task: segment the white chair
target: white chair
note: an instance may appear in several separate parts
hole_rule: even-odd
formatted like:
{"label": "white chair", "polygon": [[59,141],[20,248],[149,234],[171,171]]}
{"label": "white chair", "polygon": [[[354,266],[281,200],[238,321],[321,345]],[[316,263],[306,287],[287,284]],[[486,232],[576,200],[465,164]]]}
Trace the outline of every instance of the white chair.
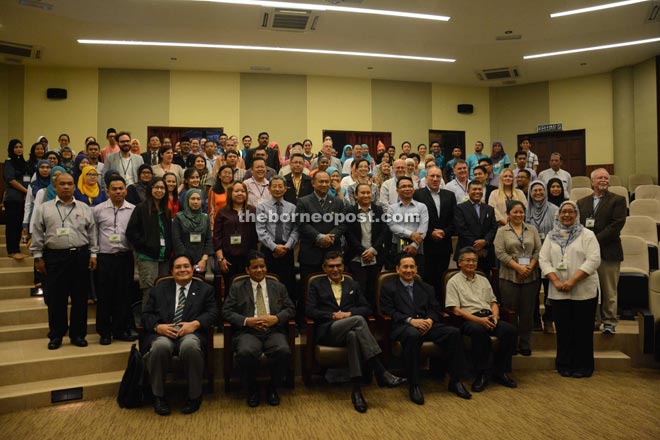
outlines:
{"label": "white chair", "polygon": [[613,193],[621,196],[625,198],[626,202],[626,207],[628,208],[630,204],[629,195],[628,191],[625,187],[621,186],[609,186],[609,191]]}
{"label": "white chair", "polygon": [[580,199],[589,196],[594,193],[590,186],[589,188],[581,187],[576,188],[574,186],[570,193],[569,198],[572,201],[576,202]]}
{"label": "white chair", "polygon": [[636,310],[648,308],[649,265],[648,256],[648,249],[646,241],[640,237],[625,235],[621,235],[621,241],[624,255],[624,259],[621,263],[618,285],[617,301],[623,320],[626,317],[631,318]]}
{"label": "white chair", "polygon": [[628,177],[628,187],[631,194],[635,193],[638,186],[643,185],[654,185],[653,179],[651,175],[643,174],[634,174],[629,176]]}
{"label": "white chair", "polygon": [[636,215],[634,216],[643,215],[648,216],[654,219],[657,224],[660,224],[660,201],[653,199],[640,199],[638,200],[634,200],[630,205],[630,215]]}
{"label": "white chair", "polygon": [[658,253],[658,233],[656,223],[651,217],[631,215],[626,218],[625,224],[621,231],[621,235],[635,236],[643,239],[646,241],[649,254],[649,265],[650,271],[654,271],[658,269],[659,254]]}
{"label": "white chair", "polygon": [[589,177],[585,176],[573,176],[572,179],[572,189],[581,188],[587,188],[591,189],[591,180]]}
{"label": "white chair", "polygon": [[643,353],[655,353],[655,360],[660,362],[660,271],[657,271],[650,275],[648,297],[649,307],[649,314],[639,313],[638,320],[640,327],[640,341]]}
{"label": "white chair", "polygon": [[660,201],[660,186],[656,185],[641,185],[636,188],[635,195],[635,199],[655,199]]}
{"label": "white chair", "polygon": [[612,186],[623,186],[622,180],[619,176],[612,174],[610,174],[609,180],[609,184]]}

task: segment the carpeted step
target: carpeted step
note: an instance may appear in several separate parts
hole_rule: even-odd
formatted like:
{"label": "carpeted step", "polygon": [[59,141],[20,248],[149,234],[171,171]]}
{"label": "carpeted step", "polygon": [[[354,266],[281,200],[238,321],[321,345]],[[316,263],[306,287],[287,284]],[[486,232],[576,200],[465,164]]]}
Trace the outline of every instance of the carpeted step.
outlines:
{"label": "carpeted step", "polygon": [[12,286],[2,285],[0,287],[0,301],[7,299],[15,299],[26,298],[30,297],[30,289],[32,289],[34,285],[32,284],[26,284],[22,285],[10,285]]}
{"label": "carpeted step", "polygon": [[10,267],[0,268],[0,279],[3,286],[22,285],[34,284],[34,270],[33,266],[29,264],[25,264],[24,266],[18,267]]}
{"label": "carpeted step", "polygon": [[22,268],[27,267],[34,268],[34,260],[31,256],[21,260],[15,260],[14,258],[4,257],[0,257],[0,268]]}
{"label": "carpeted step", "polygon": [[[6,247],[4,244],[5,242],[3,241],[1,246],[0,244],[0,257],[8,257],[8,255]],[[26,245],[21,243],[20,246],[21,252],[26,255],[30,255],[30,252]]]}
{"label": "carpeted step", "polygon": [[[48,322],[37,323],[0,326],[0,342],[4,342],[17,341],[42,338],[47,344]],[[96,322],[94,318],[89,318],[88,321],[87,329],[88,334],[92,334],[96,332]]]}
{"label": "carpeted step", "polygon": [[[518,355],[513,357],[513,371],[520,370],[551,370],[555,369],[555,362],[556,350],[533,350],[532,355],[527,357]],[[594,355],[595,359],[595,370],[618,371],[627,371],[631,369],[631,357],[620,351],[595,351]]]}
{"label": "carpeted step", "polygon": [[[8,299],[0,301],[0,326],[11,325],[31,324],[36,323],[48,323],[48,311],[44,301],[43,297],[27,297],[29,298]],[[88,306],[88,318],[95,318],[96,314],[96,308],[93,304]]]}

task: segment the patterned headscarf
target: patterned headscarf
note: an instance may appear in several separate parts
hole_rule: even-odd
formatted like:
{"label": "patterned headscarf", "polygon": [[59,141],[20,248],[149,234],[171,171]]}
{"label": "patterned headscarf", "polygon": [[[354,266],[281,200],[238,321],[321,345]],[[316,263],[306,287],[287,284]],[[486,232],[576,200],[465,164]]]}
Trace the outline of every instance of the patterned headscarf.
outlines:
{"label": "patterned headscarf", "polygon": [[[584,227],[580,222],[580,215],[578,207],[575,202],[568,200],[561,204],[555,217],[554,227],[550,234],[550,239],[555,242],[566,247],[576,239],[581,233]],[[576,210],[576,220],[571,226],[564,226],[559,219],[561,210],[566,205],[570,205]]]}

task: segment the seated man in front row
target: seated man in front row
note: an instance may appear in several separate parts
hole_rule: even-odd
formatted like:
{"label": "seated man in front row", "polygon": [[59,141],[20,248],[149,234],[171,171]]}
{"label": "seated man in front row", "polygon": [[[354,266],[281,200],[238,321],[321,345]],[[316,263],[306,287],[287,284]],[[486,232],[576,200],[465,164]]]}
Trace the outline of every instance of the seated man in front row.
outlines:
{"label": "seated man in front row", "polygon": [[154,400],[154,411],[160,415],[170,415],[170,407],[165,399],[164,386],[164,378],[173,355],[177,353],[184,366],[188,382],[188,398],[182,409],[183,414],[194,413],[200,408],[202,396],[202,383],[204,367],[204,347],[207,341],[207,330],[217,322],[217,308],[213,288],[201,280],[193,279],[193,263],[187,255],[173,257],[169,268],[174,279],[162,282],[152,288],[142,314],[142,323],[145,333],[145,339],[143,344],[145,365],[149,374]]}
{"label": "seated man in front row", "polygon": [[351,396],[354,407],[357,411],[363,413],[367,411],[367,404],[361,392],[362,370],[362,360],[375,372],[379,386],[396,387],[406,380],[393,375],[387,371],[378,358],[382,351],[370,330],[365,318],[371,314],[371,307],[363,295],[357,282],[343,275],[344,266],[342,254],[338,251],[331,251],[325,254],[322,267],[327,277],[315,278],[310,287],[307,300],[306,315],[315,320],[316,330],[316,341],[329,346],[346,346],[348,353],[349,372],[353,385],[353,390]]}
{"label": "seated man in front row", "polygon": [[471,355],[477,375],[472,387],[473,392],[482,392],[488,384],[489,361],[491,350],[491,334],[499,339],[499,348],[494,354],[493,379],[504,386],[511,388],[516,388],[517,384],[509,375],[512,367],[512,358],[517,342],[517,330],[513,325],[499,319],[499,307],[491,286],[488,280],[483,276],[476,273],[478,258],[477,251],[471,247],[465,247],[458,252],[458,264],[462,272],[455,275],[447,282],[445,306],[456,315],[462,317],[464,321],[461,327],[461,332],[471,338]]}
{"label": "seated man in front row", "polygon": [[390,316],[392,320],[391,338],[401,342],[403,350],[402,356],[408,375],[410,400],[419,405],[424,404],[424,398],[419,384],[421,353],[421,346],[424,341],[431,341],[441,346],[448,355],[450,379],[448,389],[461,398],[470,399],[471,395],[460,381],[461,377],[465,375],[466,363],[461,334],[457,328],[444,325],[439,321],[439,306],[433,287],[421,281],[416,281],[417,268],[414,257],[403,254],[396,267],[399,278],[382,286],[380,301],[382,313]]}
{"label": "seated man in front row", "polygon": [[280,386],[289,364],[291,353],[287,338],[287,322],[295,316],[295,308],[284,285],[277,281],[266,278],[267,269],[263,253],[255,250],[247,254],[248,265],[246,269],[249,279],[232,284],[223,306],[223,317],[237,330],[232,342],[238,368],[241,372],[241,379],[248,396],[247,401],[249,407],[257,407],[260,402],[260,395],[256,380],[256,372],[260,357],[263,353],[269,358],[271,369],[271,381],[267,393],[267,402],[273,406],[279,405],[280,399],[276,389]]}

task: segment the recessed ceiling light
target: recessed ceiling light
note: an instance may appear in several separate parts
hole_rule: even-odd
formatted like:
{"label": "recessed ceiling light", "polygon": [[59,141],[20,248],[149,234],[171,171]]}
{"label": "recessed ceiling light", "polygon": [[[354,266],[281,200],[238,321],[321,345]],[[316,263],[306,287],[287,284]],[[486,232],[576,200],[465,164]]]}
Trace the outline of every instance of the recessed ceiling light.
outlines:
{"label": "recessed ceiling light", "polygon": [[562,51],[546,53],[531,55],[524,56],[523,59],[532,59],[546,57],[569,54],[583,52],[601,50],[636,45],[647,44],[656,42],[660,42],[660,38],[654,38],[650,39],[626,42],[583,48],[573,49]]}
{"label": "recessed ceiling light", "polygon": [[139,46],[181,47],[243,50],[270,51],[308,53],[330,55],[356,56],[380,58],[400,59],[422,61],[445,62],[454,63],[455,59],[406,55],[347,51],[297,48],[274,47],[266,46],[249,46],[235,45],[215,44],[193,43],[167,42],[143,41],[111,40],[77,39],[78,43],[83,44],[110,45]]}
{"label": "recessed ceiling light", "polygon": [[439,15],[415,13],[399,11],[360,8],[328,5],[322,5],[310,3],[299,3],[278,1],[256,0],[191,0],[198,1],[244,5],[257,6],[273,8],[285,8],[302,9],[320,11],[326,11],[343,12],[361,14],[381,15],[408,18],[442,21],[449,21],[451,17]]}
{"label": "recessed ceiling light", "polygon": [[550,18],[555,18],[565,16],[590,12],[607,9],[625,6],[631,5],[648,1],[649,0],[626,0],[617,2],[599,5],[572,10],[555,13],[550,14]]}

